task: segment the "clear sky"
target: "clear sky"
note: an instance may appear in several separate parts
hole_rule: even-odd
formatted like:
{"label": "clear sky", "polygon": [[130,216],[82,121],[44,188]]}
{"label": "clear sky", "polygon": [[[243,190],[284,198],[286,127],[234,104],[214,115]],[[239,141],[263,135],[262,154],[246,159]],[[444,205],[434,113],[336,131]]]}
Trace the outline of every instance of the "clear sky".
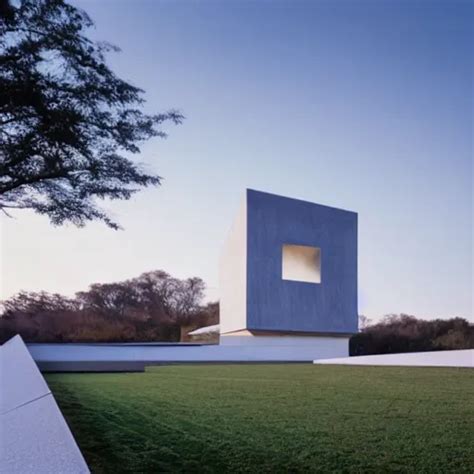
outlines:
{"label": "clear sky", "polygon": [[231,1],[79,0],[72,2],[86,10],[97,24],[92,36],[119,45],[123,53],[110,55],[110,64],[119,75],[146,90],[148,111],[161,111],[176,106],[188,117],[182,126],[169,128],[169,139],[148,142],[139,159],[165,178],[163,186],[142,192],[129,202],[113,203],[109,208],[126,230],[113,231],[98,223],[82,228],[51,226],[46,218],[21,211],[13,219],[2,217],[2,294],[4,298],[21,289],[56,291],[71,295],[94,282],[118,281],[152,269],[163,269],[178,277],[201,276],[209,285],[208,298],[218,298],[217,268],[219,252],[245,188],[249,187],[359,212],[359,312],[375,319],[390,312],[404,312],[424,317],[472,316],[473,302],[473,22],[473,1]]}

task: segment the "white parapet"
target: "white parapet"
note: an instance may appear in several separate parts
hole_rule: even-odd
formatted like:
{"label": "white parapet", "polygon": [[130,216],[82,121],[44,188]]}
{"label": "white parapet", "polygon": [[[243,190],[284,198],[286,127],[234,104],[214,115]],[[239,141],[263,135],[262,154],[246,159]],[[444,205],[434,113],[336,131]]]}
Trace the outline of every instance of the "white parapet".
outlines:
{"label": "white parapet", "polygon": [[378,366],[409,366],[432,367],[463,367],[474,368],[474,350],[451,350],[449,351],[433,351],[427,352],[405,353],[377,355],[361,356],[327,359],[314,360],[313,364],[367,365]]}
{"label": "white parapet", "polygon": [[[144,366],[156,363],[201,362],[311,362],[315,359],[319,358],[342,357],[348,355],[348,337],[310,337],[306,336],[298,337],[292,336],[286,337],[256,336],[245,339],[221,335],[221,343],[208,345],[190,344],[156,344],[152,343],[112,344],[29,344],[28,348],[32,356],[43,369],[48,370],[52,367],[56,370],[68,371],[78,364],[83,366],[82,370],[92,370],[93,364],[99,364],[103,367],[117,364],[120,371],[120,363],[139,363]],[[129,366],[124,366],[123,370],[129,370]]]}
{"label": "white parapet", "polygon": [[296,354],[309,353],[321,354],[319,357],[331,358],[336,357],[347,357],[349,354],[349,336],[343,336],[294,335],[286,333],[279,334],[273,333],[265,335],[261,334],[254,334],[249,331],[246,330],[233,333],[223,334],[220,335],[220,345],[225,346],[252,347],[256,350],[263,349],[268,352],[272,352],[282,350],[290,350]]}
{"label": "white parapet", "polygon": [[0,347],[0,472],[12,474],[17,473],[88,473],[89,469],[60,411],[50,390],[20,336],[16,336]]}

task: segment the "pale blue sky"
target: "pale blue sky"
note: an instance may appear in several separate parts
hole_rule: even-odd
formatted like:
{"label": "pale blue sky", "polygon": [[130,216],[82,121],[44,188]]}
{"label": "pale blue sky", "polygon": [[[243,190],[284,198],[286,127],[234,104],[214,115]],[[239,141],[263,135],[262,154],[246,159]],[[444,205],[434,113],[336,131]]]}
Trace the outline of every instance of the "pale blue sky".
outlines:
{"label": "pale blue sky", "polygon": [[79,0],[73,3],[85,9],[97,24],[92,36],[120,45],[123,53],[110,56],[110,63],[118,74],[146,90],[148,111],[160,111],[176,106],[188,117],[182,127],[170,127],[167,141],[154,140],[144,147],[140,159],[165,178],[162,187],[143,192],[127,203],[114,203],[110,209],[126,230],[115,232],[97,223],[83,229],[51,227],[45,218],[20,212],[13,221],[2,217],[2,293],[5,298],[20,289],[56,291],[71,294],[91,283],[124,279],[158,267],[180,277],[199,275],[209,284],[209,298],[218,298],[217,266],[219,251],[244,190],[248,187],[352,210],[359,212],[359,312],[375,318],[391,312],[405,312],[424,317],[472,316],[473,178],[472,156],[473,108],[473,3],[469,1],[231,1],[227,2]]}

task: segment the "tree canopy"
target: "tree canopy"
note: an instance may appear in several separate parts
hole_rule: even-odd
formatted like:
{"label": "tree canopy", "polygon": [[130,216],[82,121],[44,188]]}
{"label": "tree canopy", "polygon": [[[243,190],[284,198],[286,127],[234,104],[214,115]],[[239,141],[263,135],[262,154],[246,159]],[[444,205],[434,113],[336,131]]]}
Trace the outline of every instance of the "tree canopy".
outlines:
{"label": "tree canopy", "polygon": [[106,64],[105,56],[108,51],[117,51],[116,47],[89,39],[84,32],[94,24],[86,13],[60,0],[21,0],[17,6],[7,0],[0,0],[0,209],[7,213],[9,208],[31,209],[50,218],[53,224],[61,224],[68,221],[81,226],[88,221],[99,220],[114,228],[119,227],[98,204],[98,199],[129,199],[134,192],[144,187],[159,184],[161,178],[130,159],[139,152],[141,143],[153,137],[166,137],[161,125],[167,121],[181,123],[183,116],[176,110],[150,115],[143,112],[144,99],[142,90],[117,77]]}
{"label": "tree canopy", "polygon": [[72,298],[61,295],[44,292],[21,292],[0,303],[0,345],[18,332],[28,342],[54,342],[67,341],[71,342],[98,341],[106,342],[119,341],[179,341],[185,334],[187,328],[193,329],[218,322],[218,308],[216,303],[202,305],[206,284],[198,277],[178,279],[161,270],[155,270],[125,281],[91,284],[87,290],[79,292]]}
{"label": "tree canopy", "polygon": [[350,342],[350,355],[363,355],[446,350],[474,349],[474,325],[465,319],[457,317],[446,319],[423,320],[410,315],[402,314],[392,314],[386,316],[380,321],[371,325],[368,318],[360,317],[364,322],[361,332],[351,337]]}

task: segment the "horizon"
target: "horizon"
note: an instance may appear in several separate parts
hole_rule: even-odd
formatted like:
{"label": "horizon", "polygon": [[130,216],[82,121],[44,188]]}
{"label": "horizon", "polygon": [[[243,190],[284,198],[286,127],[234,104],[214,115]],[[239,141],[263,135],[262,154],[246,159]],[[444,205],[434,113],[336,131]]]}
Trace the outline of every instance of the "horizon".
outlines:
{"label": "horizon", "polygon": [[6,299],[21,290],[59,293],[70,296],[94,283],[107,283],[135,277],[144,272],[161,269],[178,278],[201,277],[208,286],[206,301],[218,300],[218,256],[245,189],[252,189],[356,212],[359,217],[359,313],[376,321],[386,314],[406,313],[425,319],[460,317],[473,321],[473,177],[472,154],[473,5],[468,2],[364,2],[227,2],[140,2],[124,1],[114,3],[77,0],[70,3],[85,10],[96,24],[88,36],[120,46],[123,52],[108,55],[108,62],[119,76],[146,90],[146,110],[154,113],[177,107],[187,118],[181,126],[167,126],[168,139],[148,141],[136,158],[165,179],[161,186],[140,192],[127,202],[104,203],[125,230],[114,231],[97,222],[80,229],[70,225],[54,228],[46,218],[27,211],[12,211],[13,219],[1,215],[1,299]]}

